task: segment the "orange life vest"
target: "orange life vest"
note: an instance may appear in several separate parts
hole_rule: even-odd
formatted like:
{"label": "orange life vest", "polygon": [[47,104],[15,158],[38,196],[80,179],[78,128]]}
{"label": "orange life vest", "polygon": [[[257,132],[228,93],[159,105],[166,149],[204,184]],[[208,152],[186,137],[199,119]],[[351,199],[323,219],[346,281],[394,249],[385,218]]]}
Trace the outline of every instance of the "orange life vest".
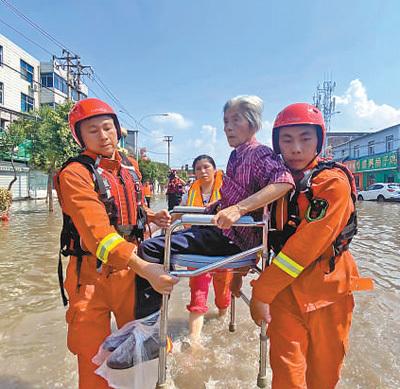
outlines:
{"label": "orange life vest", "polygon": [[[134,166],[124,154],[120,153],[119,156],[121,163],[118,173],[114,174],[107,170],[108,160],[98,157],[95,159],[88,153],[84,153],[67,160],[55,176],[54,182],[61,208],[63,208],[63,194],[60,188],[59,177],[61,172],[70,164],[76,162],[81,164],[92,174],[94,187],[104,205],[111,224],[118,232],[123,237],[129,241],[142,240],[145,227],[146,219],[145,213],[142,207],[142,185],[140,181],[140,173],[136,171]],[[75,256],[78,258],[77,263],[78,285],[81,265],[83,256],[91,254],[81,247],[81,239],[77,230],[70,216],[63,212],[63,224],[60,239],[60,245],[59,266],[58,271],[61,290],[64,305],[68,304],[64,294],[61,255],[68,256]],[[96,264],[100,267],[102,263],[99,259]]]}
{"label": "orange life vest", "polygon": [[[201,188],[201,180],[199,179],[194,181],[190,188],[188,192],[188,199],[186,205],[191,206],[204,206]],[[223,175],[223,171],[219,170],[214,174],[214,181],[210,199],[209,198],[209,203],[215,202],[221,198],[220,191],[222,184]]]}
{"label": "orange life vest", "polygon": [[146,183],[143,187],[143,193],[145,197],[151,197],[152,193],[152,185]]}

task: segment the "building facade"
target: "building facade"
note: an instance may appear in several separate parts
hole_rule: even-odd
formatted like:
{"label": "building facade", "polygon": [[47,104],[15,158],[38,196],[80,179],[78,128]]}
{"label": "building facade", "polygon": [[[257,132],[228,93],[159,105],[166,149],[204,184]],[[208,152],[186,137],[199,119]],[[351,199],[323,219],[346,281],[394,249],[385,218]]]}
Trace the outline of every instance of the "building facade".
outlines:
{"label": "building facade", "polygon": [[369,186],[377,182],[400,182],[400,163],[399,159],[400,143],[400,123],[373,133],[370,133],[359,137],[332,148],[334,160],[341,161],[347,165],[354,174],[358,189],[365,189]]}
{"label": "building facade", "polygon": [[68,98],[73,101],[77,101],[88,97],[88,88],[84,83],[74,86],[71,79],[67,82],[68,77],[67,72],[56,60],[49,62],[41,62],[40,65],[41,86],[40,99],[40,104],[54,107],[65,102]]}
{"label": "building facade", "polygon": [[0,34],[0,129],[5,129],[9,123],[17,118],[29,113],[29,111],[39,108],[40,100],[39,92],[40,66],[40,61],[35,58],[6,38]]}
{"label": "building facade", "polygon": [[[0,33],[0,134],[5,131],[11,122],[22,117],[32,117],[32,111],[43,105],[54,107],[65,102],[69,99],[75,101],[86,98],[88,94],[88,87],[82,82],[76,83],[68,79],[66,70],[53,59],[49,62],[41,62]],[[30,180],[30,170],[27,166],[29,161],[25,150],[26,142],[19,146],[15,161],[17,173],[17,181],[12,188],[14,199],[30,197],[30,193],[37,193],[38,189],[42,189],[42,181],[47,180],[47,176],[37,171]],[[13,169],[5,156],[4,160],[0,160],[0,187],[7,187],[13,176]],[[40,183],[40,187],[36,187],[37,183]]]}

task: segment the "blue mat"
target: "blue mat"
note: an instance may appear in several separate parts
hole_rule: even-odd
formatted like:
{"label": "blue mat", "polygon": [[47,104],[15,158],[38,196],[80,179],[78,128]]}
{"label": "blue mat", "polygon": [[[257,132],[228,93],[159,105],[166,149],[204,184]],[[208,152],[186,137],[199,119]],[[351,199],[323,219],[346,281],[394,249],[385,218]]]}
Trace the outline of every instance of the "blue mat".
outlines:
{"label": "blue mat", "polygon": [[[224,258],[228,258],[225,256],[206,256],[198,255],[180,254],[176,254],[171,257],[171,264],[185,267],[200,268],[204,266],[218,261]],[[220,268],[231,269],[238,268],[248,266],[255,266],[257,258],[255,254],[251,254],[243,258],[229,263],[228,263]]]}

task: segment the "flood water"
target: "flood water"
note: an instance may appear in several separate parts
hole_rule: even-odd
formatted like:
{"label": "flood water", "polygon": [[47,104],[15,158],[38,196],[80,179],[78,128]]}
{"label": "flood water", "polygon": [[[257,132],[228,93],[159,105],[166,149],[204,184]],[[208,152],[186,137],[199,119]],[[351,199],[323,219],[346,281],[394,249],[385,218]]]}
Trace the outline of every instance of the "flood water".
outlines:
{"label": "flood water", "polygon": [[[60,299],[57,277],[58,240],[61,223],[60,210],[48,215],[44,201],[14,202],[10,223],[0,223],[0,389],[77,388],[77,371],[75,358],[66,349],[66,327],[64,317],[65,312]],[[400,226],[400,204],[364,202],[358,205],[360,226],[359,232],[352,245],[352,251],[357,259],[362,275],[374,277],[377,289],[373,292],[356,293],[356,306],[351,334],[350,348],[338,389],[400,389],[400,266],[399,262],[400,246],[399,232]],[[202,349],[180,351],[178,346],[169,361],[169,371],[171,387],[177,389],[212,389],[217,388],[240,389],[256,388],[256,381],[258,361],[258,332],[251,320],[244,302],[238,301],[238,328],[235,334],[228,333],[228,319],[217,319],[210,294],[210,310],[206,317]],[[190,297],[186,279],[178,284],[172,295],[170,307],[170,329],[177,345],[187,334],[187,313],[185,307]],[[161,207],[164,203],[159,199],[155,207]]]}

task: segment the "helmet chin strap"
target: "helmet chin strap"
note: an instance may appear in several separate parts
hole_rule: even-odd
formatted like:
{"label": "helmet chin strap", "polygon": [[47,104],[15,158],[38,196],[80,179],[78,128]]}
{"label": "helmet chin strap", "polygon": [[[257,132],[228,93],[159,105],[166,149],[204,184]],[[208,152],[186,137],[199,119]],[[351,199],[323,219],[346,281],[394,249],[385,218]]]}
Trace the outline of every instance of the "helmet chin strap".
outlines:
{"label": "helmet chin strap", "polygon": [[305,171],[307,167],[313,163],[316,159],[317,157],[318,159],[319,154],[317,151],[314,157],[313,157],[311,161],[306,164],[304,168],[298,170],[296,169],[290,169],[291,172],[295,175],[299,174]]}

